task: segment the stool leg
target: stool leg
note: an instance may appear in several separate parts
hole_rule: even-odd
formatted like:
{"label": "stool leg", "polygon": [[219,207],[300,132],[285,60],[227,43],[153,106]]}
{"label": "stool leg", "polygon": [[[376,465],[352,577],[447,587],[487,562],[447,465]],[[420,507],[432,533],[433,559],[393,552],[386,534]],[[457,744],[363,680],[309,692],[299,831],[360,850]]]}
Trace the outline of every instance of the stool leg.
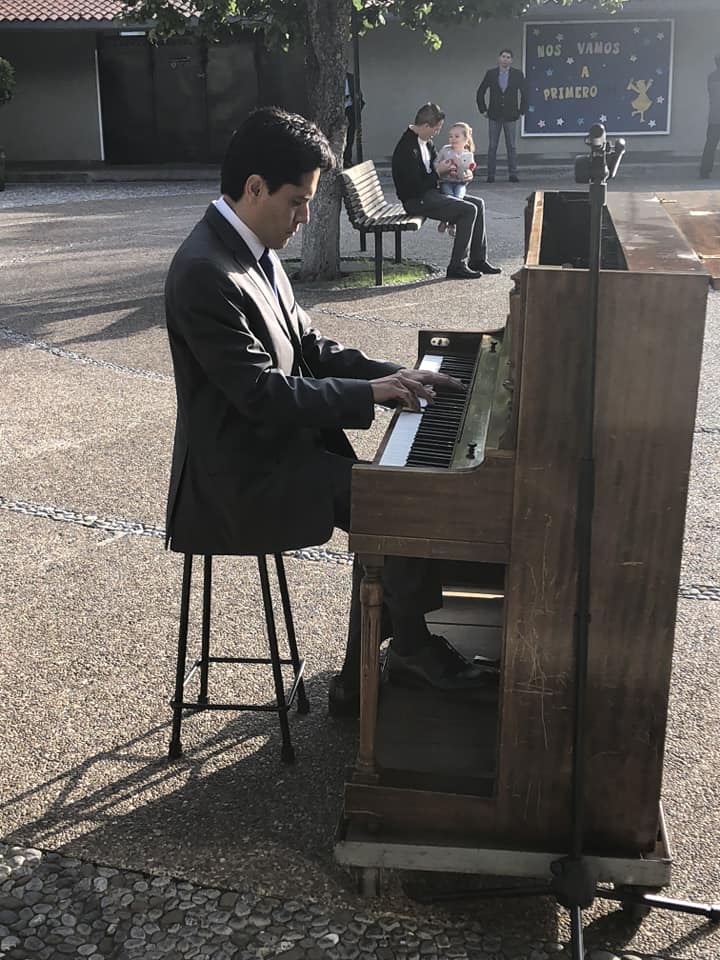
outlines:
{"label": "stool leg", "polygon": [[282,738],[281,758],[283,762],[290,763],[294,762],[295,757],[291,743],[283,681],[273,609],[266,560],[265,555],[260,555],[258,560],[266,622],[276,695],[276,700]]}
{"label": "stool leg", "polygon": [[200,689],[197,703],[208,704],[208,685],[210,642],[211,601],[212,579],[212,555],[205,555],[204,562],[204,575],[203,598],[201,656],[200,669]]}
{"label": "stool leg", "polygon": [[[296,678],[300,671],[300,662],[288,589],[282,554],[274,554],[286,628],[289,649],[294,671]],[[310,708],[304,686],[304,681],[300,679],[297,694],[298,698],[297,713],[302,714],[307,714]]]}
{"label": "stool leg", "polygon": [[176,759],[182,756],[181,730],[182,718],[182,707],[186,659],[189,616],[190,591],[193,559],[192,554],[185,554],[183,576],[177,658],[175,692],[174,698],[171,704],[173,711],[172,734],[169,749],[169,759]]}

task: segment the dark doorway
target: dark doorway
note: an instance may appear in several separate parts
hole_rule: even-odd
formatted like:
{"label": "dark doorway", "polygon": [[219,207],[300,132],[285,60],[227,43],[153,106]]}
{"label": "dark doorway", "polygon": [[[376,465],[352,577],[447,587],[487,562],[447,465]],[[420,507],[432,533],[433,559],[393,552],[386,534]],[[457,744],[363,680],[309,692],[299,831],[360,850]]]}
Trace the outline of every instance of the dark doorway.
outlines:
{"label": "dark doorway", "polygon": [[143,36],[108,36],[99,37],[98,55],[106,162],[113,164],[216,162],[221,160],[232,132],[241,120],[259,101],[253,37],[247,34],[226,42],[209,44],[197,37],[182,37],[154,46]]}

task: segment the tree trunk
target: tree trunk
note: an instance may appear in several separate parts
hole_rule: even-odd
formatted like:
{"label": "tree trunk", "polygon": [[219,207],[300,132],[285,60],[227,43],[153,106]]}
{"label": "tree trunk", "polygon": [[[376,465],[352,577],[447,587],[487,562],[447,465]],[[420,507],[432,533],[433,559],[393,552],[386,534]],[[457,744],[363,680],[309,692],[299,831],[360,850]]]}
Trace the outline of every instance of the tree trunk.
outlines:
{"label": "tree trunk", "polygon": [[337,162],[338,170],[328,171],[321,176],[316,197],[312,205],[310,223],[303,228],[301,267],[297,278],[302,280],[331,279],[338,277],[340,272],[340,251],[339,247],[341,196],[339,175],[346,134],[346,121],[344,107],[344,85],[347,66],[347,46],[350,36],[351,0],[307,0],[307,76],[311,117],[320,127],[328,138]]}

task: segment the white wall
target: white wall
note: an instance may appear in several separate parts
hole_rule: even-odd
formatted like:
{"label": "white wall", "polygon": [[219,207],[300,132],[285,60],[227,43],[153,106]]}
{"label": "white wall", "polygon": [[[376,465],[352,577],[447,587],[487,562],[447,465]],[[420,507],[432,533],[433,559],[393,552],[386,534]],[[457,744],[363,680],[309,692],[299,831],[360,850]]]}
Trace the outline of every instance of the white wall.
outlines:
{"label": "white wall", "polygon": [[[363,113],[363,152],[365,159],[387,160],[406,125],[412,121],[417,107],[429,100],[438,103],[447,115],[447,123],[462,119],[474,127],[477,153],[487,151],[487,124],[476,108],[475,93],[486,69],[496,64],[498,51],[509,46],[515,53],[514,66],[522,67],[523,22],[491,20],[484,24],[443,30],[443,47],[436,53],[425,47],[420,34],[414,34],[394,24],[371,32],[360,40],[361,84],[366,103]],[[714,68],[713,56],[720,51],[720,10],[710,13],[694,13],[676,16],[671,131],[669,135],[628,137],[628,149],[633,152],[668,152],[681,156],[699,156],[704,143],[707,119],[707,76]],[[520,153],[552,157],[573,157],[584,149],[581,137],[542,137],[520,138],[518,125],[518,148]]]}
{"label": "white wall", "polygon": [[100,143],[98,131],[98,109],[95,79],[95,35],[93,31],[8,31],[0,31],[0,55],[9,60],[15,69],[16,85],[13,99],[0,110],[0,143],[5,149],[10,164],[15,159],[40,164],[81,165],[100,161]]}

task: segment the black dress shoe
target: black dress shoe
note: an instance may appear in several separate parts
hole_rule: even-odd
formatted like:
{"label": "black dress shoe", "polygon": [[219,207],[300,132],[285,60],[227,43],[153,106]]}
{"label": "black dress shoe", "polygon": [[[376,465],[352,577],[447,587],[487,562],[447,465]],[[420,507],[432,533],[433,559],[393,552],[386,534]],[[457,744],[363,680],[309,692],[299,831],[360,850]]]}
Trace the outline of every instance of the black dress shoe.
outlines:
{"label": "black dress shoe", "polygon": [[335,717],[355,718],[359,717],[360,707],[360,697],[359,690],[347,687],[340,673],[330,679],[328,690],[328,710],[330,716]]}
{"label": "black dress shoe", "polygon": [[510,175],[508,179],[509,179],[509,182],[515,183],[519,183],[519,179],[517,175]]}
{"label": "black dress shoe", "polygon": [[450,266],[447,268],[446,275],[447,278],[472,279],[476,279],[482,277],[482,272],[473,270],[463,264],[456,266]]}
{"label": "black dress shoe", "polygon": [[467,663],[463,661],[464,665],[456,667],[449,663],[445,655],[433,647],[424,647],[410,655],[398,655],[390,648],[388,659],[389,677],[391,682],[396,685],[417,688],[429,688],[444,694],[457,694],[497,685],[499,673],[498,667]]}
{"label": "black dress shoe", "polygon": [[470,261],[468,265],[471,270],[479,272],[481,274],[493,275],[502,274],[502,269],[491,264],[486,260],[481,261]]}

